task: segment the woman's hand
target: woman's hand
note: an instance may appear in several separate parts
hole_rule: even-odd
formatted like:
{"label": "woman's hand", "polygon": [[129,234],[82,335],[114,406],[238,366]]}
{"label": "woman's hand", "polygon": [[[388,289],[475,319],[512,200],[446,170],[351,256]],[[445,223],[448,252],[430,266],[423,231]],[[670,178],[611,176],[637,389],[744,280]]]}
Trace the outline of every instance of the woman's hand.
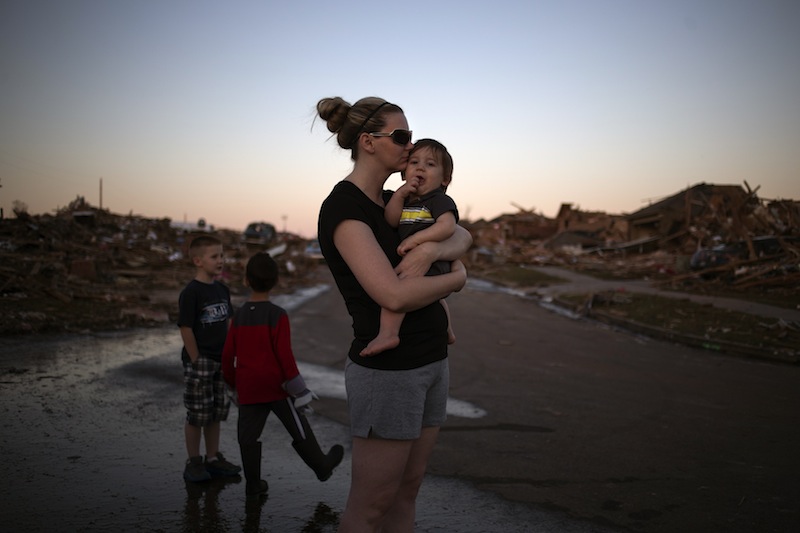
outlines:
{"label": "woman's hand", "polygon": [[461,260],[456,260],[451,263],[451,272],[461,274],[463,277],[463,283],[460,288],[456,289],[455,293],[458,292],[466,285],[467,277],[467,273],[466,268],[464,264]]}
{"label": "woman's hand", "polygon": [[411,250],[405,255],[399,264],[395,267],[395,271],[400,279],[423,276],[427,273],[431,266],[438,258],[438,243],[428,241],[422,243]]}
{"label": "woman's hand", "polygon": [[470,232],[457,224],[454,234],[446,240],[438,243],[433,241],[423,242],[408,252],[397,267],[395,267],[395,271],[400,279],[411,277],[424,276],[428,271],[433,263],[438,260],[456,260],[468,251],[472,243],[472,238]]}

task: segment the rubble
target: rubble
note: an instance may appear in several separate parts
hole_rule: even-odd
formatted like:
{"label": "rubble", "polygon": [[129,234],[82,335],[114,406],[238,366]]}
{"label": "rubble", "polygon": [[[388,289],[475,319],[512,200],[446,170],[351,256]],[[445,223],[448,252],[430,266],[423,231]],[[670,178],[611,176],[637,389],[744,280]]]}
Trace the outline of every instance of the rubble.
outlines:
{"label": "rubble", "polygon": [[[565,202],[555,220],[519,207],[519,213],[501,215],[493,220],[461,221],[473,234],[474,246],[464,261],[474,277],[503,264],[563,266],[599,277],[649,280],[668,288],[697,293],[729,293],[744,298],[772,298],[800,305],[800,202],[792,200],[764,200],[745,181],[744,186],[699,184],[630,214],[617,215],[583,211]],[[178,293],[195,273],[185,255],[187,243],[199,232],[212,232],[223,241],[227,261],[224,278],[236,299],[247,295],[242,280],[245,261],[255,250],[270,249],[277,257],[282,273],[278,293],[314,283],[320,257],[316,243],[291,234],[277,232],[269,239],[247,239],[243,232],[135,216],[116,214],[91,206],[80,197],[53,215],[32,216],[21,210],[14,219],[0,219],[0,334],[97,330],[164,324],[176,320]]]}
{"label": "rubble", "polygon": [[[186,257],[186,248],[191,238],[199,232],[212,232],[223,241],[226,259],[223,281],[231,288],[232,298],[247,296],[243,281],[244,264],[252,252],[266,247],[246,242],[241,232],[201,227],[188,231],[166,219],[150,219],[133,215],[119,215],[93,207],[80,197],[53,215],[31,216],[24,212],[18,213],[16,219],[0,219],[0,334],[107,330],[138,326],[164,325],[177,319],[177,298],[180,291],[194,275],[194,268]],[[319,261],[303,256],[306,239],[290,234],[278,234],[271,246],[282,253],[276,257],[282,273],[276,293],[292,291],[296,286],[314,282],[309,275]]]}
{"label": "rubble", "polygon": [[465,224],[472,232],[476,245],[469,257],[473,273],[494,264],[506,263],[565,266],[597,275],[622,279],[649,279],[671,288],[693,291],[728,291],[745,295],[756,290],[794,295],[800,305],[800,202],[792,200],[766,200],[758,198],[757,191],[744,182],[744,186],[699,183],[631,214],[613,215],[600,212],[583,212],[565,202],[554,220],[523,210],[517,215],[503,215],[491,221],[481,221]]}

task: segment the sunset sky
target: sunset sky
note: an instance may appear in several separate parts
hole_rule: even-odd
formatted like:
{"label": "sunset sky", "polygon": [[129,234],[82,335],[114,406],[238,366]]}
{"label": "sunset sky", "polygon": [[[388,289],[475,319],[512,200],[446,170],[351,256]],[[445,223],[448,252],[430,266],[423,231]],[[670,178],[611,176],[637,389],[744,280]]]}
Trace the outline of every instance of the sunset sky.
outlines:
{"label": "sunset sky", "polygon": [[[525,208],[553,217],[565,201],[582,210],[629,213],[699,182],[759,186],[759,198],[800,200],[800,2],[793,0],[537,0],[364,2],[151,0],[6,0],[0,4],[0,206],[9,217],[15,201],[26,204],[30,214],[50,213],[82,195],[91,205],[102,205],[113,212],[193,222],[201,217],[214,226],[235,229],[259,220],[307,237],[315,236],[319,203],[352,166],[348,152],[339,149],[321,121],[314,121],[317,100],[338,95],[351,102],[374,94],[402,106],[417,139],[430,136],[444,142],[454,157],[454,178],[449,190],[465,219],[491,218]],[[395,189],[401,180],[396,174],[386,184]]]}

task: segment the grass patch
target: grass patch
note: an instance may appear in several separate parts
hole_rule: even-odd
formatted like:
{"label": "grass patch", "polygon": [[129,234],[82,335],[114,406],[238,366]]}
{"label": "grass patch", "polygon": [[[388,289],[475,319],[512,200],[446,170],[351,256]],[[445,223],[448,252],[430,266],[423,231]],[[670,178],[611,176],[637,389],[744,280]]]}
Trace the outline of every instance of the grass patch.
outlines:
{"label": "grass patch", "polygon": [[[621,320],[634,322],[661,331],[656,336],[664,335],[668,338],[681,336],[727,343],[731,343],[768,350],[797,353],[800,345],[800,332],[795,325],[780,324],[778,320],[720,308],[695,302],[685,298],[626,292],[608,291],[594,294],[587,292],[560,295],[558,299],[578,310],[584,308],[588,298],[593,297],[592,309]],[[511,265],[507,264],[480,271],[478,276],[501,286],[520,287],[542,287],[556,284],[569,283],[568,279],[548,275],[522,265]],[[747,301],[758,301],[793,308],[797,305],[796,291],[791,291],[788,298],[777,297],[769,300],[742,293],[734,294],[727,290],[726,296]],[[708,294],[712,292],[694,287],[683,291],[699,294]],[[778,290],[771,295],[782,294]],[[602,279],[612,279],[610,275]]]}
{"label": "grass patch", "polygon": [[505,265],[498,267],[481,271],[479,277],[500,285],[506,286],[523,287],[534,287],[569,282],[566,279],[545,274],[524,266],[514,265]]}
{"label": "grass patch", "polygon": [[753,302],[789,309],[800,309],[800,292],[795,288],[791,289],[782,287],[762,289],[754,288],[747,291],[738,291],[732,288],[711,285],[706,287],[699,285],[690,285],[674,287],[665,284],[662,288],[666,290],[683,292],[743,300]]}
{"label": "grass patch", "polygon": [[[779,324],[777,319],[761,317],[745,313],[718,308],[708,304],[701,304],[685,299],[630,293],[605,292],[594,295],[592,309],[620,318],[633,321],[680,335],[687,335],[714,340],[737,343],[755,347],[796,350],[800,343],[800,333]],[[559,298],[577,307],[583,306],[591,295],[586,293],[561,295]]]}

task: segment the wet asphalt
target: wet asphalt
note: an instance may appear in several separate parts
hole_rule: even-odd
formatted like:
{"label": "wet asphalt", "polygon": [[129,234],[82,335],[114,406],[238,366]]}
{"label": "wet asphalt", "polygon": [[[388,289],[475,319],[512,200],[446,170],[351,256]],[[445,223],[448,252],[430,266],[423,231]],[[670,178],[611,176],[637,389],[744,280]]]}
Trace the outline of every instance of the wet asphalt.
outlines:
{"label": "wet asphalt", "polygon": [[[277,419],[269,419],[262,438],[264,445],[263,476],[271,485],[266,500],[246,502],[242,477],[222,478],[203,483],[187,483],[181,478],[185,456],[182,432],[184,412],[181,402],[180,340],[172,327],[109,333],[0,339],[0,375],[3,422],[0,439],[5,460],[0,463],[0,522],[4,531],[166,531],[209,531],[334,532],[349,489],[350,448],[347,426],[316,413],[308,417],[322,446],[345,445],[346,457],[328,481],[322,484],[292,451],[289,438]],[[429,475],[421,491],[416,532],[475,531],[601,531],[566,516],[508,501],[455,479]],[[234,408],[222,429],[221,448],[227,457],[240,465],[235,434],[237,414]],[[320,379],[319,367],[304,365],[307,373]],[[331,387],[319,384],[317,391],[331,393]],[[338,405],[343,401],[339,398],[326,400]]]}
{"label": "wet asphalt", "polygon": [[[478,414],[450,416],[443,429],[418,499],[417,532],[800,531],[800,456],[795,452],[800,438],[798,367],[732,357],[648,339],[586,320],[575,320],[544,310],[533,301],[498,292],[469,288],[449,298],[458,340],[451,350],[451,399],[476,408]],[[66,336],[0,338],[0,391],[3,419],[0,440],[5,461],[0,462],[0,522],[7,531],[334,531],[349,488],[350,451],[346,407],[340,386],[349,322],[337,293],[331,289],[290,312],[295,353],[311,387],[321,393],[310,421],[322,446],[345,445],[345,459],[329,481],[321,484],[295,454],[280,423],[270,418],[264,433],[263,474],[271,486],[267,500],[247,506],[239,477],[192,485],[183,481],[183,417],[179,335],[174,327]],[[235,409],[222,429],[222,449],[228,458],[238,462]]]}

